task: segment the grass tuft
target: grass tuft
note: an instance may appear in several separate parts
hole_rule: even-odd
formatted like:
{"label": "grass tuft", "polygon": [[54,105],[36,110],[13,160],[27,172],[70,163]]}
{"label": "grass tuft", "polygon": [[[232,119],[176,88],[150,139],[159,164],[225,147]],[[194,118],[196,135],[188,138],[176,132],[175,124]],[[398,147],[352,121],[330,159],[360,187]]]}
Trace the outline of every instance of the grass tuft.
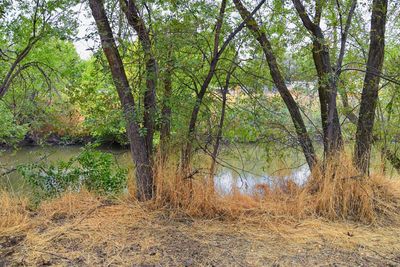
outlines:
{"label": "grass tuft", "polygon": [[29,213],[27,208],[28,202],[26,198],[16,197],[11,196],[8,192],[0,191],[0,235],[9,233],[13,233],[23,231],[27,227],[29,219]]}

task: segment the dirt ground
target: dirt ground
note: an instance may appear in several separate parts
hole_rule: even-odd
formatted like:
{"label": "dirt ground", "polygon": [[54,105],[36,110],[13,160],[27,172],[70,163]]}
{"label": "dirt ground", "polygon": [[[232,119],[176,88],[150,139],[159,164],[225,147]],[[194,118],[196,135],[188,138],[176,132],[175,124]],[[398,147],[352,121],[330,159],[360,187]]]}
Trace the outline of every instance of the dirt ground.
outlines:
{"label": "dirt ground", "polygon": [[0,266],[400,266],[400,227],[372,226],[340,222],[325,222],[321,219],[310,219],[296,222],[276,219],[270,220],[267,216],[258,218],[257,223],[246,218],[234,221],[219,219],[208,220],[180,216],[176,213],[172,216],[165,211],[153,211],[136,203],[114,203],[93,198],[64,199],[43,206],[40,210],[26,214],[26,220],[22,220],[20,224],[0,230]]}

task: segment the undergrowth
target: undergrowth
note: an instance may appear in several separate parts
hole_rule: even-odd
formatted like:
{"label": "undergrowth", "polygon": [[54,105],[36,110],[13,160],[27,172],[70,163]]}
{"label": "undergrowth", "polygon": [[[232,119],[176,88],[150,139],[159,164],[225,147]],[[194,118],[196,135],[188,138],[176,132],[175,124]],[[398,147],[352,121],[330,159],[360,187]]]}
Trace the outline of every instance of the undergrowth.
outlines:
{"label": "undergrowth", "polygon": [[[276,186],[261,184],[257,185],[253,194],[244,194],[234,187],[229,194],[220,194],[214,187],[208,176],[198,174],[189,180],[180,178],[176,173],[176,167],[172,164],[158,164],[155,170],[156,178],[156,190],[154,199],[145,203],[138,202],[135,198],[135,188],[133,176],[128,179],[128,193],[115,200],[121,209],[135,207],[135,212],[128,213],[135,217],[138,209],[144,217],[147,212],[160,212],[164,215],[182,217],[182,216],[212,219],[234,220],[258,223],[275,223],[298,222],[302,220],[321,218],[331,221],[351,221],[369,224],[380,224],[395,223],[399,222],[400,200],[400,184],[398,180],[390,179],[379,173],[373,173],[368,177],[360,176],[347,156],[343,155],[336,161],[324,167],[316,168],[304,186],[299,186],[289,180],[279,181]],[[73,217],[87,216],[90,211],[108,203],[107,197],[83,190],[79,192],[65,192],[58,197],[43,201],[34,213],[27,208],[28,204],[27,199],[11,196],[6,192],[0,192],[0,233],[17,231],[29,225],[29,219],[32,214],[37,214],[52,218],[61,211]]]}
{"label": "undergrowth", "polygon": [[[217,217],[232,218],[257,218],[286,220],[291,221],[313,217],[321,217],[331,220],[350,220],[365,223],[380,223],[397,221],[400,216],[400,183],[398,179],[389,179],[382,173],[374,172],[369,176],[362,176],[353,165],[351,159],[348,155],[342,154],[324,166],[317,166],[311,174],[305,186],[299,186],[290,179],[283,179],[273,184],[258,184],[252,194],[241,193],[237,188],[232,188],[229,194],[221,194],[215,190],[214,185],[207,176],[199,174],[192,179],[183,179],[176,175],[177,167],[172,164],[157,165],[156,173],[156,187],[155,198],[151,205],[157,208],[167,209],[173,213],[184,213],[190,216],[213,218]],[[134,193],[134,187],[129,191]]]}
{"label": "undergrowth", "polygon": [[0,191],[0,235],[8,233],[18,232],[20,230],[25,228],[28,224],[28,220],[29,218],[27,208],[28,202],[26,198],[23,198],[12,196],[7,192],[3,191]]}
{"label": "undergrowth", "polygon": [[39,204],[42,200],[52,198],[58,197],[66,192],[72,191],[79,192],[83,188],[101,195],[116,195],[122,192],[126,187],[126,181],[127,171],[116,164],[112,154],[99,151],[95,149],[95,146],[86,146],[79,155],[73,157],[67,161],[49,162],[41,162],[22,165],[19,165],[17,169],[22,176],[28,183],[32,192],[31,201],[34,204]]}

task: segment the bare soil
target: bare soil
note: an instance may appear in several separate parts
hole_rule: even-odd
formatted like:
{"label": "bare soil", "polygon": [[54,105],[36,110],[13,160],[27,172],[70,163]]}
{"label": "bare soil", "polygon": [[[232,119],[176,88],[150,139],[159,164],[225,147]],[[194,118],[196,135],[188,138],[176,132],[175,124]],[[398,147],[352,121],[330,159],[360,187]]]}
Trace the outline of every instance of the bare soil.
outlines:
{"label": "bare soil", "polygon": [[283,218],[270,220],[267,216],[258,218],[257,222],[243,218],[236,220],[216,219],[210,220],[193,218],[175,213],[172,215],[165,211],[153,211],[136,203],[112,203],[95,199],[66,201],[65,199],[42,207],[39,211],[30,213],[27,218],[27,223],[20,227],[14,227],[9,231],[0,232],[0,266],[400,266],[400,226],[369,226],[346,222],[326,222],[318,218],[299,221],[289,221]]}

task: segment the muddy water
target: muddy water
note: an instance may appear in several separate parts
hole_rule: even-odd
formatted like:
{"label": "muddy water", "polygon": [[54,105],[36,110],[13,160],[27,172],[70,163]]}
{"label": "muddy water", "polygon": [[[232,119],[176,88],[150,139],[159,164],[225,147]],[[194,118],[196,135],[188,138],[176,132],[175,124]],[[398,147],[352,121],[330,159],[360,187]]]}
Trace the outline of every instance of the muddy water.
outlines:
{"label": "muddy water", "polygon": [[[273,184],[278,183],[286,179],[291,179],[300,185],[304,183],[309,175],[309,170],[301,155],[293,152],[285,156],[277,156],[267,152],[260,147],[249,145],[224,147],[220,155],[219,165],[215,175],[216,188],[223,193],[229,192],[233,187],[237,188],[243,192],[251,192],[256,184],[262,183]],[[82,151],[82,147],[76,146],[52,146],[50,147],[25,147],[15,151],[2,151],[0,155],[0,163],[1,173],[11,169],[18,165],[35,162],[44,157],[49,161],[67,160],[77,155]],[[0,178],[0,187],[17,192],[22,191],[28,187],[18,173],[15,171]],[[128,150],[115,148],[102,148],[102,150],[112,153],[120,166],[133,167],[131,157]],[[197,162],[203,161],[207,156],[201,155],[197,157]]]}

